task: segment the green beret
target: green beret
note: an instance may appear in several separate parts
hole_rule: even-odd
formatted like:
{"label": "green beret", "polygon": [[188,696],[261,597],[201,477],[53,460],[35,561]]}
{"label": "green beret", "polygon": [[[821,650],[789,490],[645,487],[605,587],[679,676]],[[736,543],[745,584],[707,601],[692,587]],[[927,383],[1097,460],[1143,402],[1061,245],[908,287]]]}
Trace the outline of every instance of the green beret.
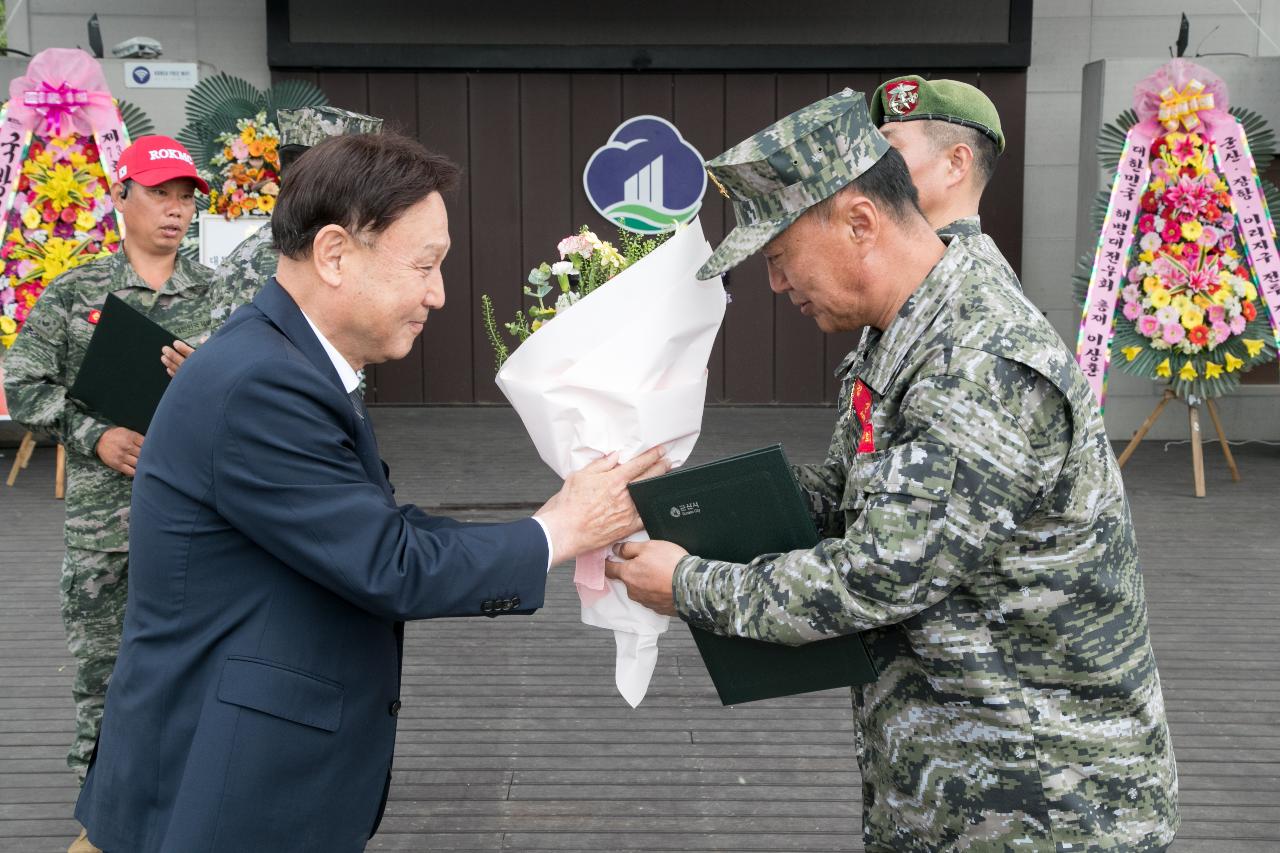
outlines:
{"label": "green beret", "polygon": [[959,81],[945,79],[927,80],[914,74],[888,80],[876,90],[870,105],[871,118],[878,128],[888,122],[924,119],[951,122],[976,129],[994,141],[999,152],[1004,152],[1005,142],[998,112],[990,99],[976,87]]}
{"label": "green beret", "polygon": [[736,225],[696,275],[701,281],[716,276],[740,263],[790,226],[805,210],[832,195],[873,166],[891,146],[871,122],[863,94],[847,88],[799,110],[747,138],[705,165],[712,184],[732,203]]}

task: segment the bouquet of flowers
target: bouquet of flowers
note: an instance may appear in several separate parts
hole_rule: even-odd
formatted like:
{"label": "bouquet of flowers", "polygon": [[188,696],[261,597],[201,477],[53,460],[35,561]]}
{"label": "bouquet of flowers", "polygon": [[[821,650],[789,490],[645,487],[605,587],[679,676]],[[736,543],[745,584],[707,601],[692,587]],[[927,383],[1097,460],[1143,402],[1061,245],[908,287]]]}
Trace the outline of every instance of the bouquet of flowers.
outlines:
{"label": "bouquet of flowers", "polygon": [[[712,252],[696,219],[663,242],[625,236],[622,252],[613,252],[586,231],[560,242],[561,266],[547,265],[546,278],[532,276],[528,293],[540,303],[507,327],[521,343],[509,354],[492,318],[492,303],[486,304],[486,324],[499,359],[498,385],[521,418],[543,460],[563,478],[604,455],[617,452],[623,462],[655,446],[664,445],[672,466],[685,462],[700,433],[707,378],[707,361],[725,310],[726,298],[720,278],[698,282],[695,274]],[[615,685],[633,708],[643,699],[656,664],[658,639],[670,620],[629,600],[624,586],[604,576],[605,549],[579,558],[575,574],[584,623],[614,631],[616,652]],[[547,305],[557,284],[555,304]]]}
{"label": "bouquet of flowers", "polygon": [[1111,189],[1100,193],[1092,215],[1100,230],[1097,253],[1082,260],[1075,280],[1084,308],[1076,357],[1101,402],[1110,352],[1118,350],[1128,371],[1169,384],[1178,395],[1189,400],[1217,397],[1232,390],[1246,370],[1275,357],[1280,331],[1280,266],[1270,209],[1279,199],[1274,187],[1257,173],[1273,159],[1275,137],[1258,114],[1228,105],[1226,85],[1206,68],[1175,58],[1135,87],[1134,107],[1100,132],[1099,161],[1115,173]]}
{"label": "bouquet of flowers", "polygon": [[4,265],[4,279],[0,291],[0,345],[9,348],[44,287],[64,271],[119,249],[120,239],[114,211],[109,194],[109,181],[102,167],[94,139],[70,134],[45,140],[35,135],[30,145],[5,222],[5,236],[0,249],[0,259]]}
{"label": "bouquet of flowers", "polygon": [[1116,322],[1116,339],[1128,363],[1145,356],[1138,366],[1160,378],[1192,382],[1200,377],[1211,381],[1261,359],[1270,331],[1264,311],[1258,309],[1259,293],[1241,249],[1227,183],[1213,168],[1212,143],[1197,133],[1171,132],[1155,140],[1151,169],[1152,179],[1142,197],[1135,259],[1122,292],[1122,311]]}
{"label": "bouquet of flowers", "polygon": [[224,132],[216,137],[221,149],[210,159],[217,172],[210,180],[209,211],[233,219],[246,215],[268,216],[273,209],[279,192],[279,175],[280,163],[278,149],[280,142],[278,130],[268,120],[265,112],[259,112],[254,117],[238,119],[235,132]]}
{"label": "bouquet of flowers", "polygon": [[[550,264],[544,262],[530,271],[523,294],[537,300],[537,304],[518,311],[513,321],[504,324],[505,329],[518,345],[558,314],[562,314],[584,297],[654,250],[670,236],[669,232],[647,239],[623,230],[619,230],[620,251],[610,243],[600,239],[584,225],[578,233],[565,238],[556,245],[561,260]],[[486,294],[481,297],[485,329],[495,353],[496,368],[500,370],[511,352],[497,325],[491,298]]]}
{"label": "bouquet of flowers", "polygon": [[11,345],[44,288],[63,271],[120,249],[120,233],[109,193],[114,166],[132,134],[151,133],[151,123],[137,107],[112,99],[99,64],[83,50],[50,48],[33,57],[24,75],[10,80],[8,99],[0,110],[0,180],[3,202],[0,212],[0,266],[0,354]]}

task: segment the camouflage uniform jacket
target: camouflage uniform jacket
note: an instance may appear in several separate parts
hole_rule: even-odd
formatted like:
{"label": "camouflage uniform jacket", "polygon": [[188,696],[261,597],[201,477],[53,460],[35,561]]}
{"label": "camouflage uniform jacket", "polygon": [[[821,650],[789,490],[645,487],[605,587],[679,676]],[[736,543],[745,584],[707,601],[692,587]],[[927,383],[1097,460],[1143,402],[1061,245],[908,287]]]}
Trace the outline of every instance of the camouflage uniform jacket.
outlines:
{"label": "camouflage uniform jacket", "polygon": [[[1176,773],[1147,619],[1134,532],[1120,474],[1090,390],[1060,338],[1003,269],[972,253],[961,239],[951,241],[942,259],[888,326],[842,364],[843,401],[827,460],[796,470],[828,537],[811,550],[761,556],[746,567],[688,556],[679,562],[673,584],[678,610],[689,623],[723,633],[792,645],[862,631],[881,676],[853,693],[858,758],[864,781],[864,834],[868,851],[1013,850],[1157,850],[1170,841],[1178,825]],[[848,405],[858,377],[871,389],[874,450],[857,453],[859,430]]]}
{"label": "camouflage uniform jacket", "polygon": [[1005,268],[1020,286],[1011,266],[992,238],[982,231],[980,218],[977,214],[953,221],[935,232],[945,240],[951,236],[963,240],[972,253]]}
{"label": "camouflage uniform jacket", "polygon": [[92,551],[127,552],[131,479],[100,462],[95,448],[102,434],[112,426],[66,394],[77,376],[94,328],[89,315],[101,309],[108,293],[113,293],[179,337],[194,344],[208,331],[209,317],[207,300],[210,272],[202,266],[178,256],[173,275],[157,293],[138,276],[122,251],[71,269],[50,283],[34,306],[5,363],[5,390],[12,418],[27,427],[48,433],[67,448],[66,545]]}
{"label": "camouflage uniform jacket", "polygon": [[224,258],[214,272],[209,294],[211,330],[217,331],[236,308],[252,301],[268,280],[276,272],[278,256],[273,247],[271,225],[269,221],[244,240]]}

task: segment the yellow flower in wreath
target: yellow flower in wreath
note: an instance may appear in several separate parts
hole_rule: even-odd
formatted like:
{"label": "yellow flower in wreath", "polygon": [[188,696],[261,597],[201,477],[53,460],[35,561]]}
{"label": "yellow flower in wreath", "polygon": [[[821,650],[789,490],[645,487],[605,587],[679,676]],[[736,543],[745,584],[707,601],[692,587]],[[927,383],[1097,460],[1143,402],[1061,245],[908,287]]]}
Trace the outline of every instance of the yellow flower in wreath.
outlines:
{"label": "yellow flower in wreath", "polygon": [[1145,292],[1149,294],[1153,292],[1156,288],[1161,286],[1158,278],[1154,276],[1146,276],[1143,281],[1143,288]]}
{"label": "yellow flower in wreath", "polygon": [[1156,375],[1160,377],[1167,378],[1171,376],[1170,358],[1165,358],[1156,368]]}
{"label": "yellow flower in wreath", "polygon": [[34,207],[29,207],[22,214],[21,219],[24,225],[28,229],[35,229],[41,220],[40,212]]}
{"label": "yellow flower in wreath", "polygon": [[257,135],[256,130],[253,126],[247,126],[242,131],[240,135],[241,140],[247,145],[255,140]]}
{"label": "yellow flower in wreath", "polygon": [[1198,308],[1192,306],[1184,309],[1181,314],[1181,323],[1187,329],[1191,329],[1202,324],[1204,320],[1204,313]]}
{"label": "yellow flower in wreath", "polygon": [[1125,356],[1127,360],[1131,362],[1141,353],[1143,348],[1138,346],[1132,346],[1122,349],[1122,352]]}
{"label": "yellow flower in wreath", "polygon": [[1184,381],[1191,381],[1198,378],[1198,373],[1192,362],[1186,362],[1179,371],[1179,378]]}
{"label": "yellow flower in wreath", "polygon": [[1224,358],[1226,369],[1228,373],[1233,372],[1243,366],[1244,362],[1242,360],[1230,353],[1226,353]]}
{"label": "yellow flower in wreath", "polygon": [[9,335],[16,333],[17,329],[16,321],[10,317],[4,315],[0,315],[0,334]]}
{"label": "yellow flower in wreath", "polygon": [[1182,223],[1181,232],[1184,239],[1190,241],[1195,241],[1199,239],[1203,232],[1203,225],[1198,221],[1194,220],[1190,220]]}
{"label": "yellow flower in wreath", "polygon": [[1189,298],[1184,294],[1180,294],[1172,298],[1171,306],[1181,314],[1194,305]]}
{"label": "yellow flower in wreath", "polygon": [[1243,339],[1243,342],[1251,358],[1257,357],[1264,347],[1264,341],[1257,339]]}
{"label": "yellow flower in wreath", "polygon": [[1214,362],[1207,362],[1205,366],[1205,379],[1217,379],[1223,372],[1222,365]]}
{"label": "yellow flower in wreath", "polygon": [[264,212],[269,214],[273,209],[276,201],[275,197],[270,195],[264,195],[258,199],[258,208]]}
{"label": "yellow flower in wreath", "polygon": [[87,209],[82,208],[77,215],[76,224],[76,228],[81,231],[89,231],[93,229],[96,224],[96,220],[92,213]]}
{"label": "yellow flower in wreath", "polygon": [[1152,306],[1157,309],[1162,308],[1170,304],[1171,298],[1168,292],[1162,288],[1151,291],[1150,297]]}

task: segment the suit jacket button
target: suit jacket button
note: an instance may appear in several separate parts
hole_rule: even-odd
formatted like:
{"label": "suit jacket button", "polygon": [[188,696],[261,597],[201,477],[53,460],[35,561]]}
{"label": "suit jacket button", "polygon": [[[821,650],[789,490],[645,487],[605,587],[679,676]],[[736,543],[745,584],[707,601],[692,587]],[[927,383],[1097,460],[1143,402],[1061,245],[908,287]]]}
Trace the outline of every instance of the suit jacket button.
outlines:
{"label": "suit jacket button", "polygon": [[490,613],[493,609],[493,600],[484,600],[481,604],[481,609],[480,607],[482,613]]}
{"label": "suit jacket button", "polygon": [[513,609],[519,608],[520,604],[520,599],[518,595],[512,597],[511,602]]}
{"label": "suit jacket button", "polygon": [[512,599],[507,599],[503,601],[503,610],[506,611],[513,609],[514,605]]}
{"label": "suit jacket button", "polygon": [[398,699],[392,702],[389,707],[389,714],[393,717],[397,717],[402,705],[401,701]]}

